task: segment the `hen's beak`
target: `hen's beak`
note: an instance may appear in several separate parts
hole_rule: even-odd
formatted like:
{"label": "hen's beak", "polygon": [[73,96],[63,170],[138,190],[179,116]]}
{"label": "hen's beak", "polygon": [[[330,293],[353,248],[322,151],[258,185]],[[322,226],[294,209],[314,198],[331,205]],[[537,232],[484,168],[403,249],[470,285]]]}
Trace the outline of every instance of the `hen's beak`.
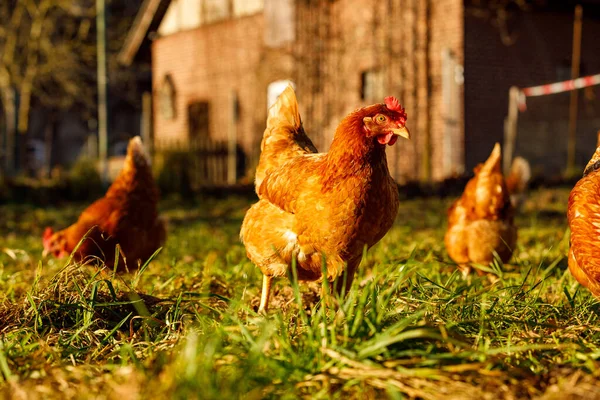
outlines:
{"label": "hen's beak", "polygon": [[403,126],[405,127],[394,129],[392,129],[391,132],[395,135],[397,135],[410,140],[410,132],[407,127]]}
{"label": "hen's beak", "polygon": [[49,253],[49,250],[46,248],[44,248],[42,254],[42,258],[46,258]]}

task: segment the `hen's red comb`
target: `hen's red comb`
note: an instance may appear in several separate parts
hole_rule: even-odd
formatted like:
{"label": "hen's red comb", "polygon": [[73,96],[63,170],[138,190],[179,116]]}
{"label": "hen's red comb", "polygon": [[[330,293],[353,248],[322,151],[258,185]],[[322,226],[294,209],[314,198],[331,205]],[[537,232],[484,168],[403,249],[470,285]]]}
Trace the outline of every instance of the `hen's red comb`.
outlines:
{"label": "hen's red comb", "polygon": [[43,240],[47,240],[52,236],[54,232],[52,228],[50,227],[46,227],[43,234]]}
{"label": "hen's red comb", "polygon": [[392,111],[400,112],[404,112],[404,110],[397,99],[393,96],[389,96],[385,98],[385,104],[388,109]]}

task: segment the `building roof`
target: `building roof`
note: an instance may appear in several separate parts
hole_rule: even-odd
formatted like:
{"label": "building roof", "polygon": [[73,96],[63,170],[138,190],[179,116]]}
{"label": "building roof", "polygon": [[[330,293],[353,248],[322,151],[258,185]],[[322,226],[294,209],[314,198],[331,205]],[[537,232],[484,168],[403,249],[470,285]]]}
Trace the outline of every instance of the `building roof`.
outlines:
{"label": "building roof", "polygon": [[156,31],[172,0],[144,0],[131,28],[128,33],[123,45],[118,55],[118,61],[125,66],[131,65],[147,37],[149,33]]}

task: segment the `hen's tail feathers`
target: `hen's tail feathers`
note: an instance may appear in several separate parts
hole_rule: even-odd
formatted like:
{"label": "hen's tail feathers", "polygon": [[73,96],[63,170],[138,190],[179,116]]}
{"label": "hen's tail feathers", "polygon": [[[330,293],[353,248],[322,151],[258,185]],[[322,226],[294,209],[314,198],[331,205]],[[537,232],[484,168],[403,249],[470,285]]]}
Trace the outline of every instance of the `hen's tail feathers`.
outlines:
{"label": "hen's tail feathers", "polygon": [[501,162],[501,148],[499,143],[496,143],[490,155],[483,165],[480,167],[478,172],[481,174],[490,174],[494,172],[498,172],[500,170]]}
{"label": "hen's tail feathers", "polygon": [[132,174],[147,177],[151,177],[151,158],[142,142],[140,136],[130,139],[127,149],[127,154],[125,159],[123,168],[115,181],[116,182],[123,179],[123,177],[128,176]]}
{"label": "hen's tail feathers", "polygon": [[126,163],[133,164],[137,166],[151,166],[151,159],[141,140],[140,136],[136,136],[130,140],[128,145],[127,152]]}
{"label": "hen's tail feathers", "polygon": [[313,153],[317,152],[316,148],[304,132],[295,93],[292,87],[288,86],[282,93],[268,111],[267,124],[263,137],[261,145],[261,154],[258,166],[256,171],[255,186],[257,191],[270,169],[278,167],[290,159],[302,154]]}
{"label": "hen's tail feathers", "polygon": [[506,185],[511,197],[511,201],[515,207],[520,208],[525,199],[525,194],[529,182],[531,178],[531,170],[529,162],[525,159],[521,157],[516,157],[512,163],[510,173],[506,180]]}
{"label": "hen's tail feathers", "polygon": [[280,128],[287,128],[292,131],[296,131],[300,129],[302,125],[301,119],[298,108],[298,105],[295,93],[291,86],[287,86],[268,111],[267,124],[267,129]]}
{"label": "hen's tail feathers", "polygon": [[152,199],[157,199],[158,191],[152,174],[151,159],[139,136],[136,136],[129,141],[127,152],[122,169],[109,188],[105,197],[120,196],[125,192],[130,192],[132,189],[136,191],[142,190]]}
{"label": "hen's tail feathers", "polygon": [[505,190],[497,191],[497,185],[502,183],[503,178],[501,171],[502,156],[500,143],[496,143],[490,155],[486,161],[475,168],[475,177],[468,183],[463,196],[467,199],[469,212],[477,214],[477,218],[486,219],[491,217],[495,218],[506,210],[509,203],[508,194]]}

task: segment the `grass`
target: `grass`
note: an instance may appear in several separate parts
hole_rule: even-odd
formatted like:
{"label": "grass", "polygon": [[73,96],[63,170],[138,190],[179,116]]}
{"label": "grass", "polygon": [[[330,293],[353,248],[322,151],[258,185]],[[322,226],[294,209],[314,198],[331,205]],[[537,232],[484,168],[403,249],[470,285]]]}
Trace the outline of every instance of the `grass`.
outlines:
{"label": "grass", "polygon": [[334,307],[320,307],[318,284],[296,286],[283,278],[276,283],[271,311],[266,319],[255,313],[260,293],[261,274],[248,260],[237,236],[249,199],[202,199],[192,205],[165,200],[162,213],[169,219],[169,238],[162,252],[138,273],[122,276],[56,259],[41,260],[41,234],[45,225],[63,226],[75,219],[85,204],[39,209],[26,205],[0,205],[0,384],[0,393],[6,398],[100,398],[104,399],[167,398],[365,398],[482,399],[600,397],[599,379],[600,331],[598,302],[569,275],[565,256],[569,245],[565,214],[568,189],[533,191],[518,221],[520,238],[510,265],[492,267],[496,279],[473,276],[464,281],[444,251],[445,210],[452,199],[404,200],[392,231],[366,255],[349,296]]}

